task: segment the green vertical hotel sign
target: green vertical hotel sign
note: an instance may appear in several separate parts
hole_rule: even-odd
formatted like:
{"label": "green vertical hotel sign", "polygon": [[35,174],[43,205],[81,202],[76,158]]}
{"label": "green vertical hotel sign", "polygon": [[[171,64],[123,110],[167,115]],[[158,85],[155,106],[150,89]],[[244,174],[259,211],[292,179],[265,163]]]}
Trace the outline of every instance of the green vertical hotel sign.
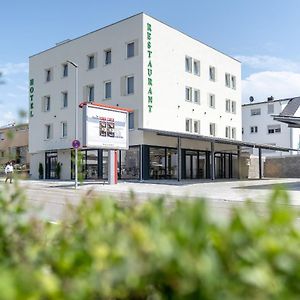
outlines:
{"label": "green vertical hotel sign", "polygon": [[29,116],[32,117],[33,117],[34,100],[34,79],[30,79],[29,84],[29,97],[30,101],[29,102]]}
{"label": "green vertical hotel sign", "polygon": [[150,113],[152,112],[153,104],[153,83],[152,78],[153,73],[152,64],[152,27],[150,23],[147,23],[147,56],[146,54],[147,60],[147,87],[148,107],[148,112]]}

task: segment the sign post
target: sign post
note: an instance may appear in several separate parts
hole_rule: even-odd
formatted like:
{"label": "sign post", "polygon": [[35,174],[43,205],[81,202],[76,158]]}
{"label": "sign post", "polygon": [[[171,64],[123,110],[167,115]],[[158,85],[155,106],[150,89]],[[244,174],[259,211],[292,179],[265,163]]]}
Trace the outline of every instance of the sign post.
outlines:
{"label": "sign post", "polygon": [[77,189],[78,185],[78,149],[80,146],[80,141],[76,139],[72,141],[72,146],[75,150],[75,189]]}

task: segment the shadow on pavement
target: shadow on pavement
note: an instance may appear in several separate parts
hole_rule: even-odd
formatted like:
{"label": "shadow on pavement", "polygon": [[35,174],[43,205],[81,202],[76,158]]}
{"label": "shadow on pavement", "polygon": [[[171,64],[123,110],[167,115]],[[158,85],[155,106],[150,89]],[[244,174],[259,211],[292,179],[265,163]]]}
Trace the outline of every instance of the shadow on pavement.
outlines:
{"label": "shadow on pavement", "polygon": [[272,184],[267,184],[255,185],[238,187],[234,187],[234,189],[240,189],[259,190],[271,190],[275,188],[279,188],[280,190],[295,191],[300,191],[300,182],[291,182],[289,183],[284,183],[280,184],[276,183]]}

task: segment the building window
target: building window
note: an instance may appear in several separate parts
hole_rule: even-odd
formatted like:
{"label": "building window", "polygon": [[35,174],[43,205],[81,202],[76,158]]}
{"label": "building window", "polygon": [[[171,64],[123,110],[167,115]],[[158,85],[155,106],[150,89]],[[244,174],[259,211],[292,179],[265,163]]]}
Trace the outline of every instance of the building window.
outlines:
{"label": "building window", "polygon": [[126,93],[127,95],[134,94],[134,76],[130,76],[126,77]]}
{"label": "building window", "polygon": [[68,64],[63,64],[62,67],[62,73],[63,77],[67,77],[68,75]]}
{"label": "building window", "polygon": [[130,58],[135,56],[135,42],[131,42],[127,44],[127,58]]}
{"label": "building window", "polygon": [[62,108],[64,108],[68,107],[68,93],[66,92],[62,92]]}
{"label": "building window", "polygon": [[52,125],[50,124],[46,124],[45,127],[45,138],[48,140],[52,138]]}
{"label": "building window", "polygon": [[226,112],[230,112],[231,106],[231,101],[228,99],[226,99],[225,104],[225,110]]}
{"label": "building window", "polygon": [[194,101],[196,104],[200,104],[200,90],[196,89],[194,91]]}
{"label": "building window", "polygon": [[281,131],[281,125],[270,125],[266,127],[268,128],[268,134],[280,133]]}
{"label": "building window", "polygon": [[190,87],[186,87],[185,90],[185,100],[191,102],[192,100],[192,88]]}
{"label": "building window", "polygon": [[94,100],[94,87],[92,84],[91,86],[87,86],[87,101],[89,102],[93,102]]}
{"label": "building window", "polygon": [[90,70],[95,68],[95,55],[89,55],[88,58],[88,69]]}
{"label": "building window", "polygon": [[52,79],[52,70],[50,69],[46,69],[45,72],[45,78],[46,82],[50,82]]}
{"label": "building window", "polygon": [[200,76],[200,62],[199,60],[195,60],[194,58],[193,64],[194,70],[193,68],[194,72],[194,75]]}
{"label": "building window", "polygon": [[2,132],[0,132],[0,140],[4,140],[4,133]]}
{"label": "building window", "polygon": [[129,115],[129,129],[134,129],[134,112],[130,112]]}
{"label": "building window", "polygon": [[185,68],[186,72],[192,73],[192,58],[188,56],[186,56],[185,59]]}
{"label": "building window", "polygon": [[111,99],[112,95],[111,97],[111,81],[108,81],[104,83],[104,98],[107,99]]}
{"label": "building window", "polygon": [[111,56],[112,54],[111,49],[108,49],[104,51],[104,64],[106,65],[111,64]]}
{"label": "building window", "polygon": [[251,126],[250,128],[250,132],[253,133],[257,133],[258,131],[258,127],[256,126]]}
{"label": "building window", "polygon": [[231,130],[231,135],[232,139],[236,139],[236,129],[234,126]]}
{"label": "building window", "polygon": [[214,108],[215,108],[215,95],[213,94],[209,94],[209,107]]}
{"label": "building window", "polygon": [[44,97],[43,98],[43,108],[44,112],[46,112],[50,111],[50,108],[51,100],[50,96],[46,96]]}
{"label": "building window", "polygon": [[261,115],[261,109],[259,108],[255,109],[251,109],[251,116],[257,115]]}
{"label": "building window", "polygon": [[211,66],[209,68],[209,79],[212,81],[216,81],[216,71],[215,67]]}
{"label": "building window", "polygon": [[62,138],[67,137],[67,122],[62,122],[61,125],[61,130]]}
{"label": "building window", "polygon": [[230,87],[230,82],[231,84],[230,79],[231,77],[229,73],[225,73],[225,85],[226,87]]}
{"label": "building window", "polygon": [[231,112],[234,114],[236,114],[236,101],[232,101],[231,104]]}
{"label": "building window", "polygon": [[186,119],[185,122],[185,128],[186,132],[192,132],[192,119]]}
{"label": "building window", "polygon": [[268,104],[268,114],[273,114],[274,112],[274,104]]}
{"label": "building window", "polygon": [[209,127],[210,131],[210,135],[215,136],[216,134],[216,124],[214,123],[210,123]]}
{"label": "building window", "polygon": [[226,126],[225,129],[225,136],[226,138],[230,138],[230,126]]}
{"label": "building window", "polygon": [[236,89],[236,77],[232,75],[231,76],[231,87],[232,89]]}
{"label": "building window", "polygon": [[194,133],[198,133],[199,135],[200,131],[200,120],[194,120],[193,125],[194,123]]}

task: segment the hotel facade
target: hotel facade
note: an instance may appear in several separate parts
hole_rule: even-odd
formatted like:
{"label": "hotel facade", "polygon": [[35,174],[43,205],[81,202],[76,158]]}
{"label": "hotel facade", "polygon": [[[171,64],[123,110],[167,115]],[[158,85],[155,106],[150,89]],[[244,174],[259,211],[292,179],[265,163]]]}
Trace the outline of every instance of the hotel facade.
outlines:
{"label": "hotel facade", "polygon": [[[239,177],[238,162],[242,144],[241,107],[241,65],[239,61],[214,49],[143,13],[131,17],[72,40],[67,40],[48,50],[29,57],[29,95],[30,99],[29,120],[29,151],[31,155],[31,178],[39,178],[39,165],[43,164],[44,178],[51,179],[57,177],[56,170],[57,162],[61,164],[60,178],[68,180],[74,177],[74,170],[72,143],[75,136],[75,110],[79,113],[78,136],[82,141],[82,109],[75,104],[75,67],[67,61],[78,64],[78,84],[79,102],[100,103],[104,105],[133,109],[129,116],[129,150],[123,150],[118,153],[118,170],[120,179],[136,179],[140,180],[155,179],[231,178]],[[108,161],[108,150],[80,148],[81,168],[85,179],[107,179]]]}

